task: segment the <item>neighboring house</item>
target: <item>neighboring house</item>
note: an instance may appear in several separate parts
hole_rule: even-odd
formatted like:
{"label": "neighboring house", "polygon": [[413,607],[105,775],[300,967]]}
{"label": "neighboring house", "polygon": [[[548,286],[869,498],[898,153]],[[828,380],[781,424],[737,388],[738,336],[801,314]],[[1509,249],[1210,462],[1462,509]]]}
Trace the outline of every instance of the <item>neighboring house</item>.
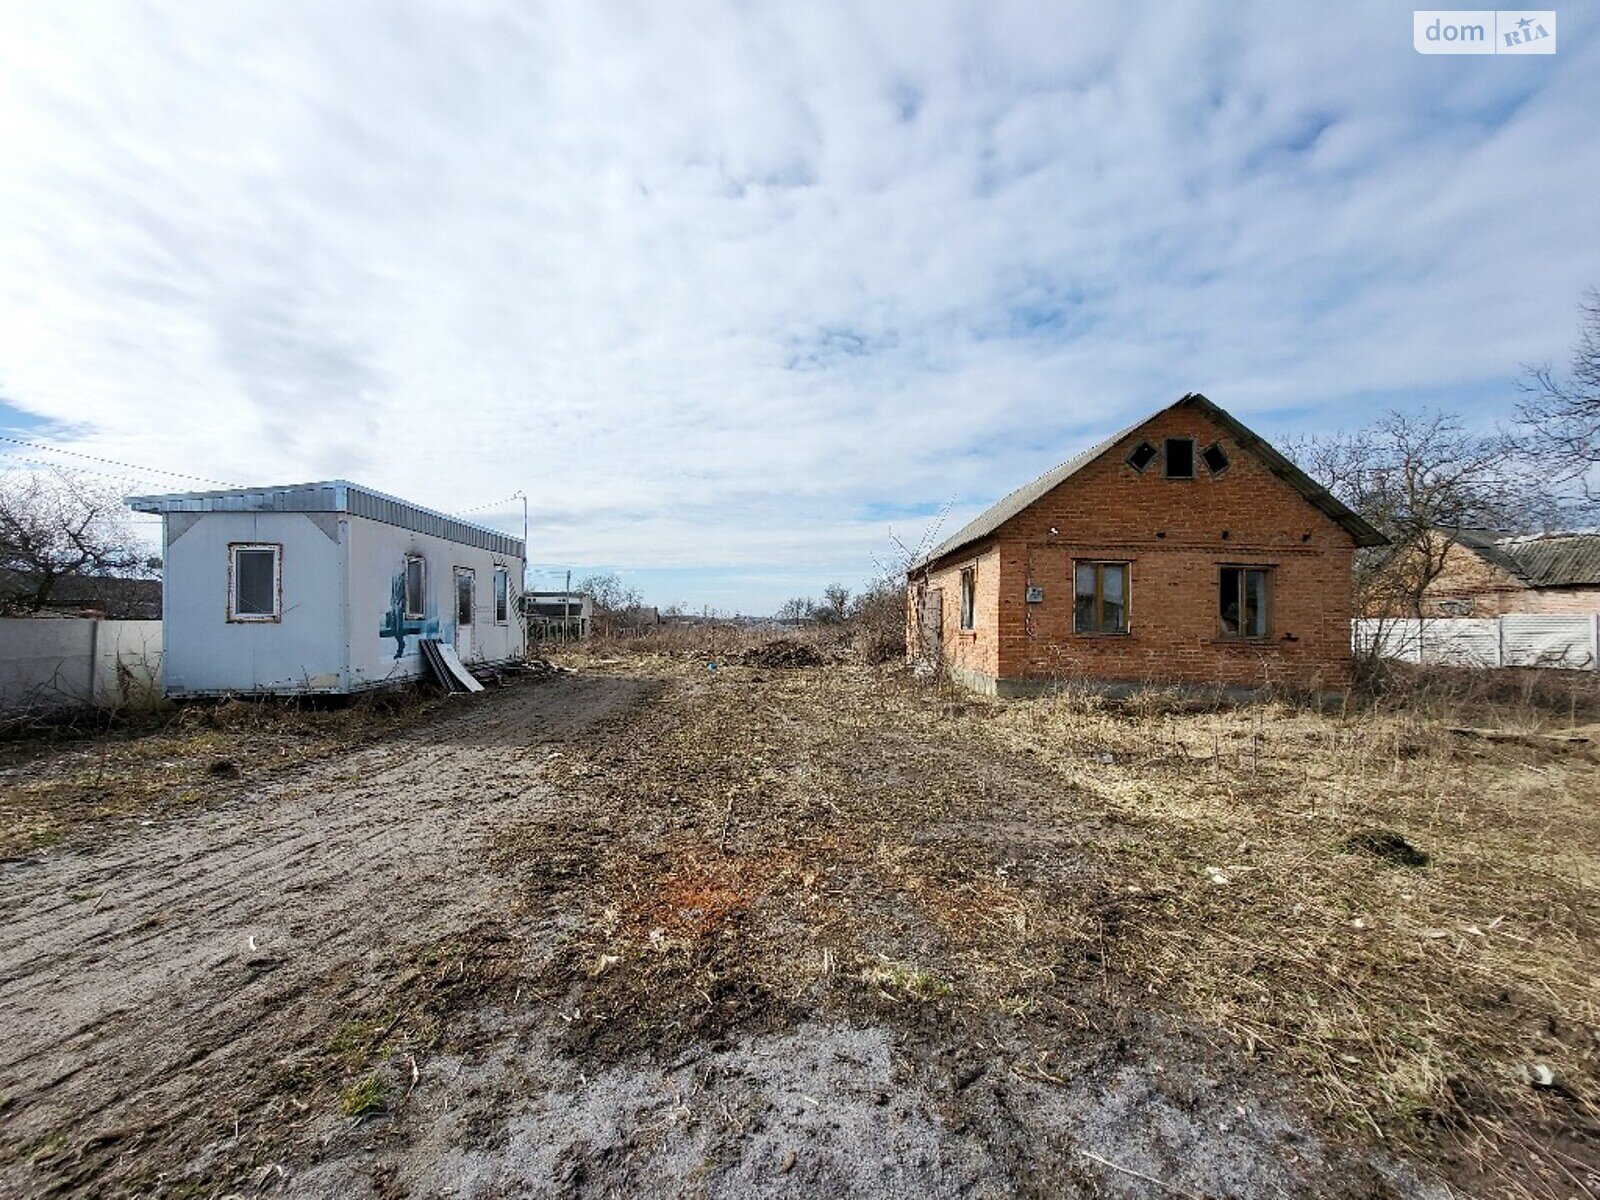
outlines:
{"label": "neighboring house", "polygon": [[593,597],[589,594],[558,591],[525,593],[523,599],[530,637],[539,640],[579,640],[589,637],[593,610]]}
{"label": "neighboring house", "polygon": [[1511,535],[1486,529],[1462,529],[1453,532],[1454,542],[1444,553],[1441,571],[1423,593],[1423,615],[1443,617],[1494,617],[1507,614],[1579,614],[1600,612],[1600,531],[1561,532],[1532,535]]}
{"label": "neighboring house", "polygon": [[420,638],[451,642],[466,662],[505,662],[523,653],[523,632],[517,611],[524,569],[525,545],[518,539],[341,480],[306,484],[130,498],[132,508],[164,517],[163,673],[166,694],[174,697],[239,693],[348,693],[416,678],[425,673]]}
{"label": "neighboring house", "polygon": [[1351,673],[1351,560],[1356,547],[1386,544],[1381,534],[1248,429],[1201,395],[1191,394],[1005,497],[918,562],[908,572],[908,650],[946,664],[956,679],[977,690],[1004,695],[1031,693],[1056,680],[1083,679],[1118,685],[1167,682],[1254,688],[1285,682],[1340,690]]}

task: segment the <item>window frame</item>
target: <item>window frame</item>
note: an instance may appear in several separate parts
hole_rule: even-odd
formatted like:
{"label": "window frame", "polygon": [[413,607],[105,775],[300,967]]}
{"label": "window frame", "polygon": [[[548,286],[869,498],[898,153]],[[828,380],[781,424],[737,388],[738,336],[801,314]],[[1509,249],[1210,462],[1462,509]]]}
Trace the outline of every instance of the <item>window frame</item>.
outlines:
{"label": "window frame", "polygon": [[[1210,477],[1216,478],[1221,476],[1231,469],[1232,459],[1219,439],[1200,449],[1199,458],[1203,462]],[[1223,465],[1219,468],[1213,467],[1209,457],[1214,452],[1223,459]]]}
{"label": "window frame", "polygon": [[[1162,454],[1161,452],[1163,479],[1178,481],[1192,481],[1198,478],[1196,461],[1197,457],[1196,445],[1198,440],[1191,436],[1179,436],[1163,438]],[[1184,475],[1171,474],[1171,462],[1169,452],[1171,445],[1179,442],[1187,443],[1189,447],[1189,473]]]}
{"label": "window frame", "polygon": [[[1251,563],[1218,563],[1216,586],[1218,629],[1218,640],[1229,642],[1262,642],[1271,640],[1274,636],[1276,612],[1276,568],[1275,564]],[[1245,578],[1251,571],[1264,575],[1265,614],[1262,633],[1248,633],[1241,631],[1228,631],[1224,623],[1221,589],[1224,575],[1231,572],[1239,576],[1239,591],[1241,610],[1243,605]]]}
{"label": "window frame", "polygon": [[[1103,636],[1128,636],[1131,632],[1131,574],[1132,560],[1076,558],[1071,561],[1072,628],[1074,636],[1098,637]],[[1114,629],[1099,628],[1104,622],[1104,570],[1108,567],[1120,568],[1122,575],[1122,623],[1120,628]],[[1079,568],[1089,566],[1095,568],[1095,590],[1094,594],[1096,629],[1080,629],[1078,625],[1078,597],[1077,577]]]}
{"label": "window frame", "polygon": [[[282,575],[283,543],[251,542],[228,542],[228,553],[226,618],[228,623],[249,624],[263,624],[280,623],[282,618]],[[272,594],[273,606],[271,613],[242,613],[238,611],[238,554],[242,551],[271,552],[273,571]]]}
{"label": "window frame", "polygon": [[498,626],[508,626],[511,608],[509,580],[509,568],[502,564],[496,564],[493,569],[493,588],[494,624]]}
{"label": "window frame", "polygon": [[976,628],[976,597],[977,563],[960,568],[958,591],[958,629],[962,632],[974,632]]}
{"label": "window frame", "polygon": [[[425,620],[428,594],[428,570],[426,557],[419,553],[407,553],[404,557],[404,577],[403,618],[407,620]],[[417,609],[412,609],[409,584],[410,568],[413,561],[420,566],[419,603]]]}
{"label": "window frame", "polygon": [[[1146,439],[1142,439],[1128,452],[1123,461],[1138,474],[1143,475],[1161,458],[1161,453]],[[1145,449],[1149,452],[1148,457],[1142,466],[1135,461]]]}

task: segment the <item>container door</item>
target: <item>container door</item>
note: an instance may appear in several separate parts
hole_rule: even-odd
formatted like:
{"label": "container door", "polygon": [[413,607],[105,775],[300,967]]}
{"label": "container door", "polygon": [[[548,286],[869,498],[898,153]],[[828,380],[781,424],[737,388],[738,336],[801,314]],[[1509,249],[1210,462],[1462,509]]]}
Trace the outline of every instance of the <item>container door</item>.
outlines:
{"label": "container door", "polygon": [[454,643],[458,656],[462,662],[471,661],[473,654],[473,634],[475,603],[475,571],[458,568],[455,572],[456,615]]}

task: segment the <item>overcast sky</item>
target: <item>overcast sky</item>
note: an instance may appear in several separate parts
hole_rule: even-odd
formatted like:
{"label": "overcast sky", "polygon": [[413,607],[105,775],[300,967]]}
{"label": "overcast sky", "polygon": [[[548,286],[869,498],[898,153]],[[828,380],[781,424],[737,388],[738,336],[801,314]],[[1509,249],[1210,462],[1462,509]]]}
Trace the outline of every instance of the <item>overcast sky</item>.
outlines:
{"label": "overcast sky", "polygon": [[[1600,283],[1600,27],[1593,4],[1561,9],[1556,56],[1421,57],[1412,49],[1411,8],[1393,4],[1039,5],[904,3],[370,3],[15,3],[0,6],[0,432],[136,464],[251,484],[342,477],[520,531],[520,505],[491,503],[521,488],[532,497],[531,561],[542,569],[616,567],[658,601],[770,612],[785,596],[870,576],[893,531],[914,543],[947,501],[946,533],[987,502],[1144,412],[1199,389],[1266,434],[1358,425],[1385,407],[1450,406],[1481,422],[1508,410],[1520,363],[1566,357],[1583,289]],[[145,491],[203,486],[151,475]]]}

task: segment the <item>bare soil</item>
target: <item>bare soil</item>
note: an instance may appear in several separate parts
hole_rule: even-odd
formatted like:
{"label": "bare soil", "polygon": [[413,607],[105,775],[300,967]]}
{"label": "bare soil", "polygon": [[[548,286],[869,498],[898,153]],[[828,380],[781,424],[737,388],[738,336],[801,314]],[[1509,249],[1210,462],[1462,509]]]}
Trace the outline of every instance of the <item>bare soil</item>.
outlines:
{"label": "bare soil", "polygon": [[[445,706],[191,811],[167,810],[128,826],[84,822],[0,869],[0,1195],[303,1196],[1317,1196],[1578,1195],[1593,1182],[1585,1100],[1556,1101],[1549,1125],[1518,1119],[1560,1158],[1472,1156],[1455,1125],[1353,1125],[1308,1087],[1295,1059],[1251,1043],[1132,949],[1166,942],[1168,917],[1190,899],[1159,876],[1174,831],[1120,809],[1006,723],[1029,711],[953,697],[891,673],[844,666],[771,669],[635,656]],[[1117,749],[1072,747],[1094,765]],[[67,771],[48,753],[32,760],[40,772]],[[1563,1059],[1564,1087],[1588,1088]]]}

